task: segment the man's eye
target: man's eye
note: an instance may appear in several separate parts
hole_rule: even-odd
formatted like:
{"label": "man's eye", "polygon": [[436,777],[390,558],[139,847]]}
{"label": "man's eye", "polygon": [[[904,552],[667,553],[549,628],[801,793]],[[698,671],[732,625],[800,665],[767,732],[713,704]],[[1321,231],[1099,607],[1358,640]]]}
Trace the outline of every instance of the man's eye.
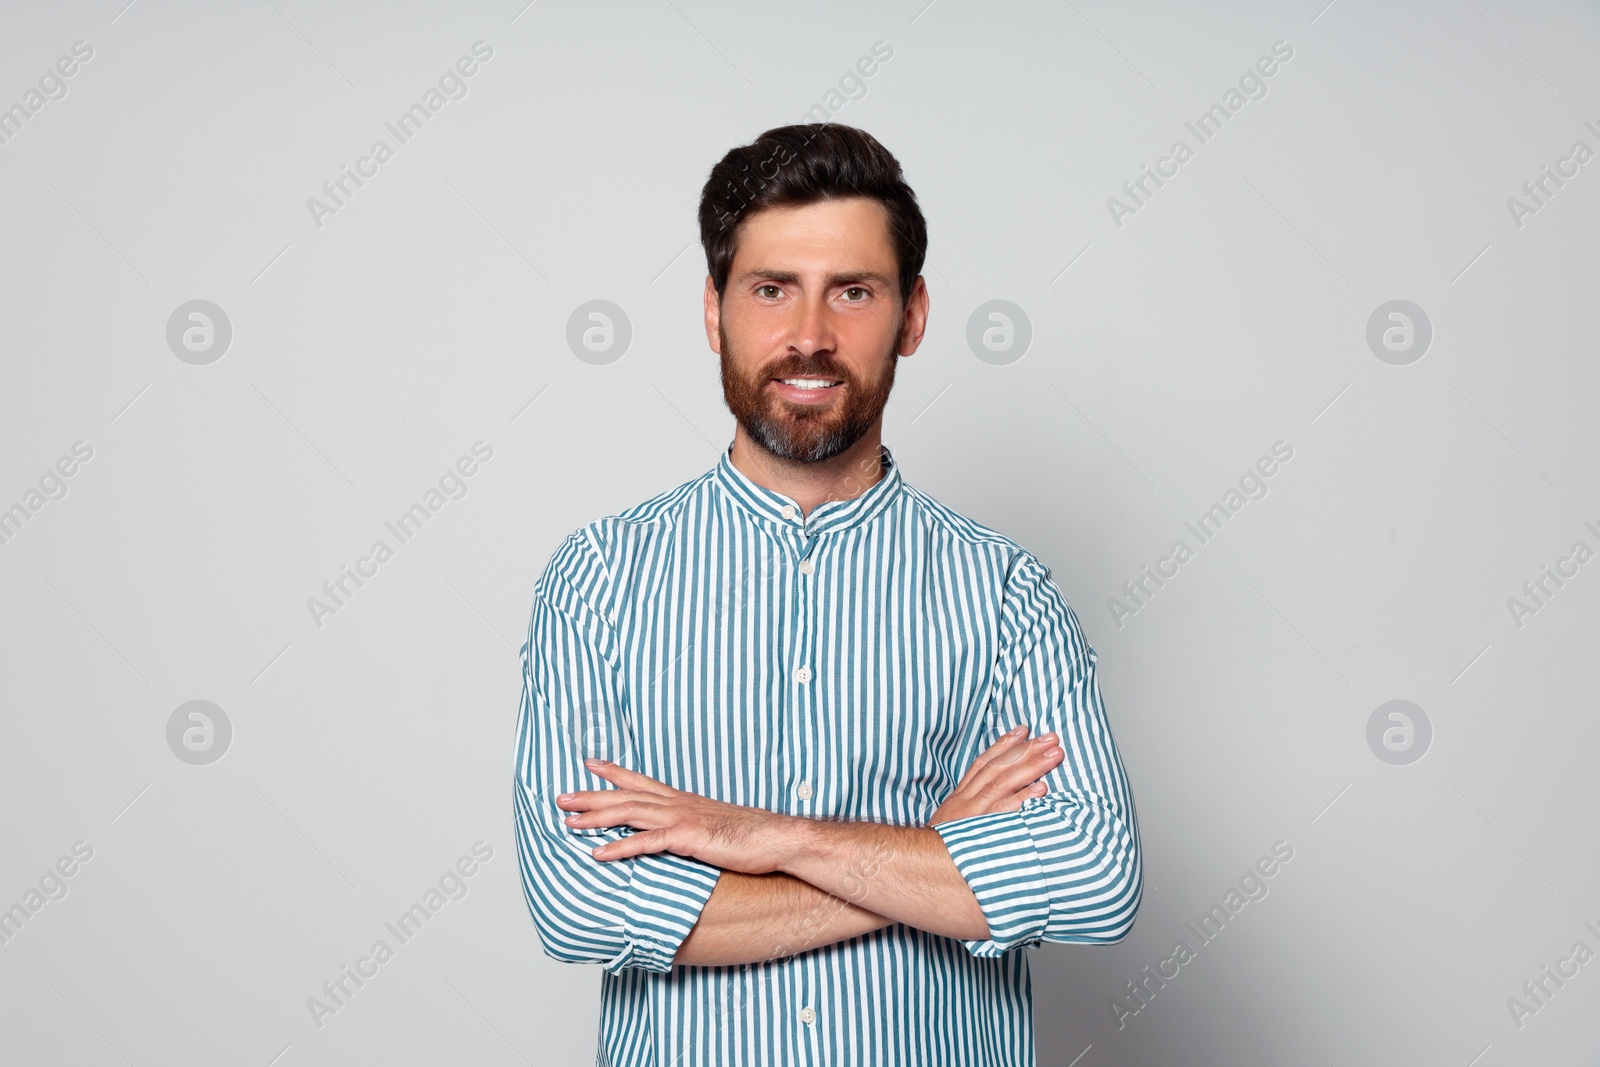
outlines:
{"label": "man's eye", "polygon": [[[851,287],[844,291],[847,297],[847,302],[860,302],[868,297],[867,291],[864,287],[857,286]],[[854,299],[847,296],[852,293],[861,294]]]}
{"label": "man's eye", "polygon": [[766,284],[759,287],[757,291],[759,295],[775,298],[781,294],[781,290],[776,285],[770,284]]}

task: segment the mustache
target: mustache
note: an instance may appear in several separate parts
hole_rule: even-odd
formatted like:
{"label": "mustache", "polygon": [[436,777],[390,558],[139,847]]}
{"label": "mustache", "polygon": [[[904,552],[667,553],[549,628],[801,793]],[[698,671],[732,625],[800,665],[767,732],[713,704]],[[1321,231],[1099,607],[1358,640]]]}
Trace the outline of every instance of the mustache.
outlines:
{"label": "mustache", "polygon": [[847,382],[853,381],[851,375],[832,361],[813,357],[797,357],[776,362],[764,371],[765,377],[769,379],[805,377],[820,377]]}

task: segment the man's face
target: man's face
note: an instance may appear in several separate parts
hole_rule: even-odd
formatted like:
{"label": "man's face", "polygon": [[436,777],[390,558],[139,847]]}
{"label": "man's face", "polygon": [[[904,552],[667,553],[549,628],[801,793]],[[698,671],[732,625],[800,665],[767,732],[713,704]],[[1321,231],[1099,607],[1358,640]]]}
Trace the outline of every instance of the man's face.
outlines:
{"label": "man's face", "polygon": [[884,211],[876,201],[856,196],[802,206],[764,209],[742,220],[735,254],[720,305],[708,280],[706,300],[708,334],[715,329],[725,400],[747,436],[780,459],[819,463],[846,451],[879,421],[893,383],[898,353],[912,354],[920,337],[927,299],[920,278],[914,292],[918,323],[912,330],[898,294],[898,267]]}

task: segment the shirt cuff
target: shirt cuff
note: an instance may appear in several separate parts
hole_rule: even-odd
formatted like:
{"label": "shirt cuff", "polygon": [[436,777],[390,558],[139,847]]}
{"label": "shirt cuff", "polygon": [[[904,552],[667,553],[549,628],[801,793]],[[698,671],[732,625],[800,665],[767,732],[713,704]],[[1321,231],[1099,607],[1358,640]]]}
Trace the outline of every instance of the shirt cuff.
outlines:
{"label": "shirt cuff", "polygon": [[694,859],[670,853],[652,853],[631,858],[632,876],[625,909],[624,924],[625,947],[621,954],[603,966],[612,973],[634,968],[662,974],[671,970],[676,953],[696,923],[720,877],[721,869]]}
{"label": "shirt cuff", "polygon": [[969,953],[977,957],[996,957],[1017,946],[1039,944],[1050,917],[1049,887],[1039,852],[1027,821],[1027,801],[1021,811],[984,814],[935,824],[932,828],[940,834],[958,870],[974,894],[991,931],[988,939],[959,939]]}

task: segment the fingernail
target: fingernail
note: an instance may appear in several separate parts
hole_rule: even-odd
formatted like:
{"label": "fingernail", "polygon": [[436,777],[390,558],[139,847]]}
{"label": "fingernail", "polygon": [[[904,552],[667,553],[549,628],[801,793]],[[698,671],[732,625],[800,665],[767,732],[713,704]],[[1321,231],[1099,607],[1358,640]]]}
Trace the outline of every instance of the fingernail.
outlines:
{"label": "fingernail", "polygon": [[599,767],[609,765],[610,761],[594,757],[590,757],[584,761],[587,766],[592,767]]}
{"label": "fingernail", "polygon": [[1017,725],[1007,732],[1007,736],[1014,736],[1023,732],[1026,728],[1025,724],[1021,725]]}
{"label": "fingernail", "polygon": [[557,800],[562,802],[569,801],[573,798],[574,794],[570,793],[564,793],[557,796]]}
{"label": "fingernail", "polygon": [[599,857],[604,850],[605,846],[600,846],[592,849],[592,855]]}
{"label": "fingernail", "polygon": [[1055,741],[1057,739],[1057,735],[1053,732],[1040,735],[1034,740],[1036,740],[1041,743],[1046,743]]}

